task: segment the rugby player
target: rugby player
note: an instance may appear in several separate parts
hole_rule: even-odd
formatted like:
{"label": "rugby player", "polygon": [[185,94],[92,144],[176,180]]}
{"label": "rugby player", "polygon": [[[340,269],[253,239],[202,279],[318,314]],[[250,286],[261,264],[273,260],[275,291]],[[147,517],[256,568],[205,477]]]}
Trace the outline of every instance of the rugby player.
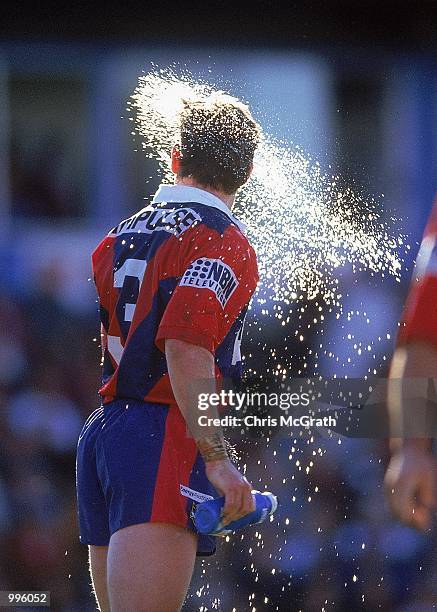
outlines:
{"label": "rugby player", "polygon": [[171,167],[175,177],[175,185],[161,185],[150,204],[112,229],[92,254],[93,272],[99,299],[102,342],[103,385],[99,391],[103,405],[89,417],[79,438],[77,458],[77,482],[80,540],[89,546],[90,571],[99,610],[117,612],[173,612],[181,608],[188,589],[196,556],[214,554],[215,538],[197,534],[192,519],[193,504],[203,500],[205,495],[225,495],[224,520],[228,523],[254,510],[250,484],[230,461],[220,428],[203,431],[194,425],[199,414],[192,401],[192,384],[197,380],[209,381],[214,392],[217,377],[237,378],[241,373],[240,343],[245,313],[258,281],[256,256],[245,235],[242,223],[231,212],[236,192],[249,179],[260,132],[247,107],[234,98],[221,94],[208,101],[186,101],[180,114],[179,141],[172,150]]}
{"label": "rugby player", "polygon": [[390,371],[388,402],[392,434],[391,445],[391,459],[385,477],[387,498],[395,516],[405,523],[422,530],[430,527],[436,507],[436,488],[437,464],[432,452],[432,437],[424,411],[429,393],[431,379],[437,379],[437,200],[424,234],[417,261],[416,272],[407,300]]}

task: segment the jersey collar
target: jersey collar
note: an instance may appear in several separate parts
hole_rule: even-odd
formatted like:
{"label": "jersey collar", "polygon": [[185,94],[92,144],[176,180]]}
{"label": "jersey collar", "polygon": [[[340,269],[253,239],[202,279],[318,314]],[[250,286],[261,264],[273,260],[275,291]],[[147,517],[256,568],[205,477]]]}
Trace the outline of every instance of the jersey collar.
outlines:
{"label": "jersey collar", "polygon": [[247,227],[233,215],[230,210],[223,201],[213,194],[202,189],[190,186],[176,184],[172,185],[161,184],[154,196],[152,201],[156,203],[165,202],[173,202],[177,203],[194,202],[217,208],[226,214],[231,221],[238,226],[240,230],[244,233]]}

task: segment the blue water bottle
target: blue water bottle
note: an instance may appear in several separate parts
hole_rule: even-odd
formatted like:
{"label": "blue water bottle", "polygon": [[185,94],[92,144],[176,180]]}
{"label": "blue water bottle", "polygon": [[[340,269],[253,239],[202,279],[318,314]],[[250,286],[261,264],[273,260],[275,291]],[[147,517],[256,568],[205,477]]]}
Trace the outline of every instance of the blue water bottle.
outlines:
{"label": "blue water bottle", "polygon": [[225,501],[225,497],[220,497],[200,503],[195,511],[194,522],[199,533],[213,535],[226,535],[236,530],[252,524],[262,523],[265,519],[276,511],[277,507],[277,498],[270,492],[261,492],[253,490],[252,494],[255,500],[256,508],[254,511],[230,523],[223,527],[221,520],[222,516],[222,511]]}

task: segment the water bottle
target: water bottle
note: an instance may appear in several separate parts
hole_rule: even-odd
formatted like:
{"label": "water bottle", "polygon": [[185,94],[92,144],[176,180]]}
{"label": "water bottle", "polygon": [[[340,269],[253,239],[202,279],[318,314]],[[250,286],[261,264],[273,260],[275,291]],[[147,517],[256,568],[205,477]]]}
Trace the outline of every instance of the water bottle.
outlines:
{"label": "water bottle", "polygon": [[200,503],[195,511],[194,522],[199,533],[213,535],[226,535],[236,530],[249,525],[261,523],[276,511],[278,505],[276,496],[269,492],[261,492],[253,490],[252,493],[256,507],[254,511],[230,523],[223,527],[221,520],[223,507],[225,502],[225,497],[220,497]]}

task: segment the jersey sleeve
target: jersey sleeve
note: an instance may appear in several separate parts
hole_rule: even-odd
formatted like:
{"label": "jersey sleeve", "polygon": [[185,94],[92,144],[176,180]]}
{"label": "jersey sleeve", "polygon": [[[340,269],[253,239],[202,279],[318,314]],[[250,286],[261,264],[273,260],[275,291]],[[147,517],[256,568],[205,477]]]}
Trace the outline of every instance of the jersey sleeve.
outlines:
{"label": "jersey sleeve", "polygon": [[256,287],[258,280],[258,273],[255,253],[245,237],[233,226],[229,226],[222,235],[212,236],[207,230],[199,231],[198,236],[182,259],[181,276],[161,320],[155,340],[158,347],[164,352],[164,339],[179,339],[202,347],[213,353],[224,338],[241,311],[248,303]]}
{"label": "jersey sleeve", "polygon": [[427,231],[420,248],[416,264],[415,272],[402,317],[397,342],[398,346],[421,341],[437,345],[437,233]]}

